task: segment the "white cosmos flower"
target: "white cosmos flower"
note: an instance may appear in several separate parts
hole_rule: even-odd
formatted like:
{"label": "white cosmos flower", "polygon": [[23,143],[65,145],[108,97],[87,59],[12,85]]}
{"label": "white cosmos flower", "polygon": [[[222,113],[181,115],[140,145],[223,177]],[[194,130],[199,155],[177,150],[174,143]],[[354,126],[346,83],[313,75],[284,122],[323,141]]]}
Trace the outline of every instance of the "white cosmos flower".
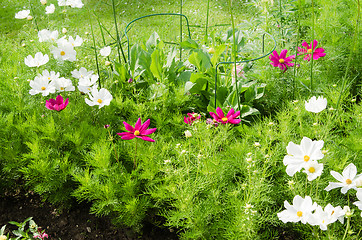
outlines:
{"label": "white cosmos flower", "polygon": [[290,141],[287,147],[286,147],[288,155],[285,156],[283,160],[283,164],[287,166],[286,171],[289,176],[293,176],[297,172],[306,167],[307,163],[310,161],[314,161],[322,159],[324,156],[321,151],[324,144],[324,140],[314,141],[306,137],[302,138],[300,146]]}
{"label": "white cosmos flower", "polygon": [[75,87],[73,85],[71,80],[69,79],[67,79],[63,77],[56,79],[54,86],[55,85],[57,91],[62,91],[60,92],[69,91],[74,91],[75,89]]}
{"label": "white cosmos flower", "polygon": [[57,40],[58,36],[58,32],[57,30],[53,31],[47,30],[48,29],[42,29],[44,30],[40,30],[38,33],[39,42],[52,42]]}
{"label": "white cosmos flower", "polygon": [[81,46],[83,42],[83,39],[79,36],[77,35],[75,39],[71,36],[69,36],[69,43],[70,43],[75,47]]}
{"label": "white cosmos flower", "polygon": [[[93,71],[87,71],[87,69],[83,67],[82,67],[78,70],[76,69],[71,72],[72,76],[73,77],[79,79],[84,78],[91,77],[93,73]],[[97,76],[98,78],[98,75]]]}
{"label": "white cosmos flower", "polygon": [[67,0],[58,0],[58,6],[67,6]]}
{"label": "white cosmos flower", "polygon": [[56,73],[53,71],[49,72],[48,70],[44,70],[40,76],[47,78],[50,81],[57,81],[55,80],[59,79],[60,73],[58,73],[60,72]]}
{"label": "white cosmos flower", "polygon": [[100,50],[100,54],[104,57],[106,57],[110,55],[111,51],[111,47],[110,46],[106,46],[108,47],[105,47],[101,49]]}
{"label": "white cosmos flower", "polygon": [[100,109],[101,108],[106,105],[109,105],[111,101],[113,98],[109,91],[106,89],[102,88],[98,91],[96,84],[95,86],[93,86],[92,90],[89,94],[88,92],[89,98],[88,100],[87,98],[85,99],[86,103],[90,106],[93,106],[98,105]]}
{"label": "white cosmos flower", "polygon": [[308,161],[305,166],[305,170],[302,172],[305,172],[308,176],[308,181],[311,181],[315,179],[321,175],[323,170],[323,164],[316,161]]}
{"label": "white cosmos flower", "polygon": [[44,96],[50,95],[48,94],[50,93],[54,93],[56,89],[55,88],[54,84],[45,77],[43,76],[36,76],[35,79],[30,81],[30,86],[33,88],[28,92],[32,95],[35,95],[40,93]]}
{"label": "white cosmos flower", "polygon": [[67,0],[66,3],[67,5],[72,7],[73,8],[82,8],[84,5],[81,0]]}
{"label": "white cosmos flower", "polygon": [[329,185],[324,190],[329,191],[335,188],[337,188],[341,187],[341,191],[344,195],[349,189],[357,189],[356,184],[356,180],[362,175],[357,175],[357,170],[356,166],[352,163],[351,163],[343,170],[342,175],[340,173],[333,171],[330,172],[333,177],[340,182],[329,182]]}
{"label": "white cosmos flower", "polygon": [[58,43],[58,47],[53,49],[52,52],[54,56],[55,59],[61,60],[76,61],[76,52],[73,47],[72,44],[64,42],[65,43]]}
{"label": "white cosmos flower", "polygon": [[78,83],[78,87],[79,91],[84,93],[88,93],[92,90],[92,86],[95,85],[99,77],[97,76],[99,75],[92,75],[89,77],[80,78],[79,82]]}
{"label": "white cosmos flower", "polygon": [[27,56],[24,60],[25,64],[29,67],[38,67],[45,64],[49,61],[49,58],[47,54],[43,55],[41,52],[37,52],[34,57],[34,58],[30,55]]}
{"label": "white cosmos flower", "polygon": [[285,223],[290,222],[297,222],[301,221],[304,224],[311,222],[312,218],[312,211],[313,211],[317,208],[317,204],[312,202],[312,200],[310,196],[306,196],[303,200],[302,196],[296,195],[293,200],[293,205],[290,205],[287,200],[286,202],[285,200],[284,205],[286,209],[281,212],[277,214],[278,218]]}
{"label": "white cosmos flower", "polygon": [[317,206],[316,210],[312,215],[310,223],[312,225],[319,225],[320,229],[324,231],[327,230],[327,225],[328,225],[335,222],[339,219],[342,223],[344,222],[344,218],[345,212],[340,206],[336,207],[334,207],[330,204],[328,204],[323,210],[321,206]]}
{"label": "white cosmos flower", "polygon": [[327,105],[327,99],[324,98],[320,96],[317,99],[314,95],[309,101],[305,101],[305,109],[310,112],[318,113],[325,109]]}
{"label": "white cosmos flower", "polygon": [[30,10],[22,10],[15,14],[15,18],[18,19],[25,19],[29,16],[30,12]]}
{"label": "white cosmos flower", "polygon": [[55,5],[53,4],[50,5],[45,8],[46,11],[45,14],[50,14],[54,13],[55,9]]}
{"label": "white cosmos flower", "polygon": [[358,190],[356,194],[357,197],[359,201],[354,202],[353,204],[357,206],[359,209],[360,210],[362,210],[362,190]]}

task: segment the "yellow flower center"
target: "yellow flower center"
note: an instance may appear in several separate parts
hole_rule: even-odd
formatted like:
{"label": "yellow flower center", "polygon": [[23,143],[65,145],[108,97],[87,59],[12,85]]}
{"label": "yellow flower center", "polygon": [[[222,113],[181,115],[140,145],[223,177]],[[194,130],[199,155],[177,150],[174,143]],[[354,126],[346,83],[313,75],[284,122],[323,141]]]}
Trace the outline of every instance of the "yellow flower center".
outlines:
{"label": "yellow flower center", "polygon": [[137,129],[134,133],[135,136],[139,136],[140,134],[140,133]]}
{"label": "yellow flower center", "polygon": [[42,91],[46,90],[46,87],[41,87],[41,90],[44,90]]}
{"label": "yellow flower center", "polygon": [[314,173],[315,172],[315,168],[313,167],[311,167],[307,170],[311,173]]}
{"label": "yellow flower center", "polygon": [[97,102],[101,104],[103,101],[100,99],[98,99]]}
{"label": "yellow flower center", "polygon": [[60,53],[61,56],[64,56],[65,54],[64,50],[63,52],[62,50]]}
{"label": "yellow flower center", "polygon": [[307,52],[307,53],[311,54],[309,53],[312,53],[312,49],[308,49]]}
{"label": "yellow flower center", "polygon": [[52,78],[48,77],[48,81],[49,80]]}
{"label": "yellow flower center", "polygon": [[347,179],[346,182],[348,185],[352,183],[352,180],[351,179]]}
{"label": "yellow flower center", "polygon": [[282,64],[286,61],[283,59],[279,59],[279,63],[283,63]]}
{"label": "yellow flower center", "polygon": [[63,86],[62,88],[61,86],[60,90],[64,90]]}
{"label": "yellow flower center", "polygon": [[307,162],[310,160],[310,157],[307,155],[304,156],[304,161]]}
{"label": "yellow flower center", "polygon": [[302,217],[303,213],[302,211],[298,211],[297,214],[298,217]]}
{"label": "yellow flower center", "polygon": [[227,122],[228,120],[228,118],[227,117],[223,117],[222,120],[223,122]]}

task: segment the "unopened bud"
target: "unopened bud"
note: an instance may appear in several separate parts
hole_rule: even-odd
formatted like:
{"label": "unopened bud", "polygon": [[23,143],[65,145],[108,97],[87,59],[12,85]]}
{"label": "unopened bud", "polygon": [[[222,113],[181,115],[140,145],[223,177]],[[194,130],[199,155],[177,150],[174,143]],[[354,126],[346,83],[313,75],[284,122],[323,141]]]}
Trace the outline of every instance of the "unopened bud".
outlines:
{"label": "unopened bud", "polygon": [[47,0],[40,0],[40,2],[42,5],[46,5],[47,4]]}
{"label": "unopened bud", "polygon": [[105,65],[108,66],[112,65],[111,64],[111,62],[109,61],[105,61]]}
{"label": "unopened bud", "polygon": [[65,28],[63,28],[62,31],[63,34],[66,34],[67,33],[67,29]]}
{"label": "unopened bud", "polygon": [[29,21],[33,19],[33,18],[30,14],[28,17],[27,15],[27,20],[29,20]]}
{"label": "unopened bud", "polygon": [[186,130],[185,133],[186,138],[188,138],[192,137],[192,135],[190,131],[188,130]]}

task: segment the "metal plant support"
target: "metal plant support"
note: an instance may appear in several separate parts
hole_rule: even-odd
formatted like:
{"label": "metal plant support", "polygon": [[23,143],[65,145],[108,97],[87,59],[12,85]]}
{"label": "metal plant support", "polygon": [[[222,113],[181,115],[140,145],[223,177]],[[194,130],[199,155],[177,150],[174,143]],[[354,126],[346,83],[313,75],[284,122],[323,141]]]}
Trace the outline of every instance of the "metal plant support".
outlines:
{"label": "metal plant support", "polygon": [[[237,62],[238,64],[243,63],[254,61],[261,59],[269,55],[275,50],[276,46],[276,41],[273,36],[268,33],[264,33],[262,39],[262,51],[264,54],[264,49],[265,35],[269,35],[273,40],[274,42],[274,46],[272,50],[266,54],[260,57],[248,60],[245,60]],[[235,64],[235,62],[219,62],[215,67],[215,92],[214,96],[215,100],[214,106],[216,109],[217,95],[217,73],[219,65],[222,65]],[[236,87],[238,87],[238,84],[236,79]],[[240,111],[240,107],[239,105],[239,109]],[[234,74],[237,75],[237,73]],[[239,95],[238,97],[240,97]]]}
{"label": "metal plant support", "polygon": [[[191,40],[191,36],[188,18],[183,14],[175,13],[159,13],[157,14],[153,14],[142,16],[133,20],[126,25],[124,35],[126,36],[127,42],[128,58],[128,62],[130,62],[130,46],[129,39],[127,34],[130,29],[128,29],[132,23],[144,18],[156,16],[179,16],[181,20],[183,16],[185,18],[188,30],[188,35]],[[180,19],[180,38],[182,42],[182,22]],[[180,48],[180,60],[182,55],[182,48]]]}

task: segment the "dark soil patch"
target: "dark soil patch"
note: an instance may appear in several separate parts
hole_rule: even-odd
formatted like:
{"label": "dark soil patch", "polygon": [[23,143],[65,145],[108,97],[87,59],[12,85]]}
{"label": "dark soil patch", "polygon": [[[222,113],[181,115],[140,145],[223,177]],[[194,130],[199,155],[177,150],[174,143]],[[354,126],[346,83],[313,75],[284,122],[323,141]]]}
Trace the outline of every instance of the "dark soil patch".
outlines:
{"label": "dark soil patch", "polygon": [[98,218],[93,215],[89,214],[89,206],[85,204],[78,205],[68,210],[63,210],[62,213],[58,213],[57,209],[49,204],[42,202],[39,195],[31,194],[18,194],[10,196],[0,196],[0,226],[7,225],[6,230],[13,230],[18,227],[7,223],[10,221],[22,222],[31,216],[40,228],[45,229],[50,239],[73,240],[97,239],[118,240],[133,240],[137,239],[154,240],[174,240],[178,239],[176,233],[171,232],[167,229],[162,229],[150,224],[145,225],[142,236],[140,236],[129,229],[125,228],[121,229],[114,227],[111,223],[110,219],[106,217]]}

